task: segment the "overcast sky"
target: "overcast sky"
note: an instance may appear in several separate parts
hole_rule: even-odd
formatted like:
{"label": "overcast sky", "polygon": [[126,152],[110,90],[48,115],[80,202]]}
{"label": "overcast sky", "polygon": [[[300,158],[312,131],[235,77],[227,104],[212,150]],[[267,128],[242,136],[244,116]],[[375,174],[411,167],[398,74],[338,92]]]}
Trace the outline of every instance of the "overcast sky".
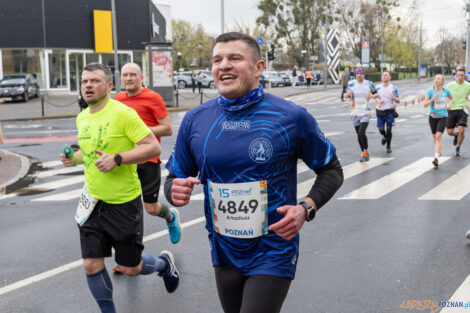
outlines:
{"label": "overcast sky", "polygon": [[[441,40],[437,35],[439,29],[443,26],[453,34],[461,34],[465,29],[464,0],[417,0],[420,5],[419,11],[422,17],[425,45],[429,47],[434,46],[433,42]],[[172,19],[178,19],[185,20],[193,24],[202,24],[205,30],[212,35],[216,35],[220,33],[221,29],[221,0],[153,0],[159,4],[165,4],[171,6]],[[237,23],[254,24],[256,19],[260,14],[257,8],[258,0],[224,0],[225,12],[225,20],[226,30]],[[400,0],[404,3],[403,8],[407,7],[406,3],[412,0]]]}

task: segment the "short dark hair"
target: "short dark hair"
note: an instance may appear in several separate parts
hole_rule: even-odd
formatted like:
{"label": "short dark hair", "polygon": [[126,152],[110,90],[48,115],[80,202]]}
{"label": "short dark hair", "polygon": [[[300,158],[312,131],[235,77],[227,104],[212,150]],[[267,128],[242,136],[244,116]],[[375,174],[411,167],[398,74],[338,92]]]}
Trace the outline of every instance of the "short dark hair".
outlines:
{"label": "short dark hair", "polygon": [[89,72],[100,70],[104,72],[106,82],[112,82],[112,73],[110,69],[106,66],[100,63],[89,63],[84,67],[83,71],[91,71]]}
{"label": "short dark hair", "polygon": [[256,40],[250,36],[242,33],[236,32],[228,32],[222,34],[217,37],[212,47],[212,51],[213,50],[216,44],[219,43],[224,43],[232,41],[240,40],[245,42],[248,46],[254,53],[253,53],[252,57],[255,62],[261,59],[261,55],[260,48]]}
{"label": "short dark hair", "polygon": [[460,68],[457,68],[457,72],[459,72],[460,71],[465,73],[465,69],[461,68],[463,67],[458,67]]}

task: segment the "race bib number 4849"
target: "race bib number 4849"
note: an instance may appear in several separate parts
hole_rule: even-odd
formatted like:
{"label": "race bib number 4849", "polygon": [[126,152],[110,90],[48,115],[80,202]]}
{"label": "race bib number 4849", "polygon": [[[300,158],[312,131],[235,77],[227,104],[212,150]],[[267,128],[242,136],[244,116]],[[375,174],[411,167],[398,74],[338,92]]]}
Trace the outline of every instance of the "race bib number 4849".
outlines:
{"label": "race bib number 4849", "polygon": [[229,237],[240,238],[254,238],[259,237],[268,233],[268,221],[267,180],[252,182],[228,184],[209,182],[209,189],[214,229],[216,232]]}

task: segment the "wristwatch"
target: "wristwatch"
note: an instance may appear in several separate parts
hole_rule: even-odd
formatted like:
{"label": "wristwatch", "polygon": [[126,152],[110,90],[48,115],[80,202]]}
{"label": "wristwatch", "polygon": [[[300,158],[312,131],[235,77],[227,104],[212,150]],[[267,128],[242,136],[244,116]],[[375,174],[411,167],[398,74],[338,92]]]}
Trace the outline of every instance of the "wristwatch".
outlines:
{"label": "wristwatch", "polygon": [[316,212],[315,208],[306,202],[302,201],[302,202],[298,203],[305,208],[306,212],[306,221],[309,222],[313,220],[315,216]]}
{"label": "wristwatch", "polygon": [[115,163],[119,166],[121,165],[122,161],[122,156],[119,154],[115,154],[114,159]]}

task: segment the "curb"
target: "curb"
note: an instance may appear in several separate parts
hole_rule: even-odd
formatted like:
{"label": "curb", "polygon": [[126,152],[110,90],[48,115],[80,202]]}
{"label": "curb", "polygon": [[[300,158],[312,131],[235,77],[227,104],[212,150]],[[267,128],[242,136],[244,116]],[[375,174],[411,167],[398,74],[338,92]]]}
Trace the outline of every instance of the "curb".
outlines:
{"label": "curb", "polygon": [[3,183],[0,183],[0,190],[16,182],[25,176],[28,172],[31,164],[30,160],[26,157],[22,155],[4,150],[2,148],[2,153],[15,157],[19,159],[20,159],[21,166],[20,169],[14,177],[10,179]]}

